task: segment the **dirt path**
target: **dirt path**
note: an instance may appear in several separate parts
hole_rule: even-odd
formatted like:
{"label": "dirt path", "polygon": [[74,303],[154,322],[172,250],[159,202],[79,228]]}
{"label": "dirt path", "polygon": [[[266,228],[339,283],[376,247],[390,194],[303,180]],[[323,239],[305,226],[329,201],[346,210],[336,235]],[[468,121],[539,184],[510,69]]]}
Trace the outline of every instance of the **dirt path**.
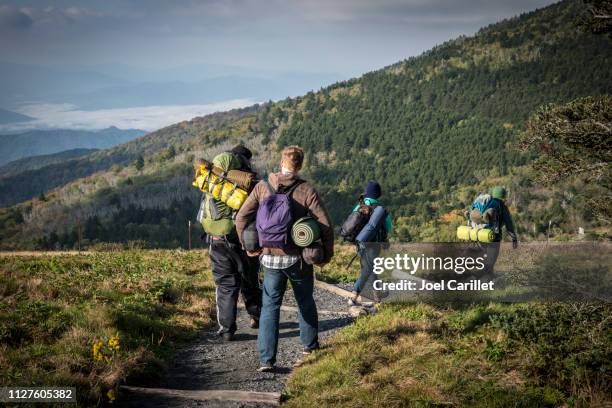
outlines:
{"label": "dirt path", "polygon": [[[248,316],[244,310],[240,308],[237,322],[238,328],[235,341],[222,343],[214,328],[204,331],[199,341],[180,351],[162,379],[156,384],[148,384],[149,387],[174,390],[234,390],[264,392],[281,392],[296,360],[301,356],[302,347],[299,338],[299,330],[296,312],[291,309],[296,306],[292,291],[288,289],[282,306],[290,306],[281,312],[279,348],[275,372],[270,373],[260,373],[256,371],[259,365],[256,347],[257,330],[248,328]],[[162,395],[150,395],[140,392],[126,391],[117,405],[124,407],[263,407],[270,404],[220,401],[200,401],[187,398],[179,398],[167,392]],[[351,323],[352,319],[347,314],[346,300],[334,293],[317,287],[314,294],[318,309],[322,312],[319,316],[319,338],[323,343],[338,329]]]}

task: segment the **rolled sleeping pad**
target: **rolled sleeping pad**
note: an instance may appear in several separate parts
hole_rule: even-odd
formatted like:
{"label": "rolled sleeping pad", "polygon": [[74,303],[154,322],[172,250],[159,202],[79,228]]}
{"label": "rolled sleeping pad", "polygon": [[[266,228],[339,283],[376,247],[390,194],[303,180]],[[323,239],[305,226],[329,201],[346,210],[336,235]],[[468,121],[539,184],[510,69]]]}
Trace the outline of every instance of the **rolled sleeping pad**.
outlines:
{"label": "rolled sleeping pad", "polygon": [[457,238],[461,240],[469,241],[470,239],[470,235],[471,227],[466,225],[462,225],[457,228]]}
{"label": "rolled sleeping pad", "polygon": [[245,249],[250,252],[254,252],[260,249],[258,232],[256,228],[256,222],[254,221],[247,225],[243,232],[242,237],[243,244]]}
{"label": "rolled sleeping pad", "polygon": [[487,243],[491,243],[495,241],[495,235],[494,231],[488,228],[469,227],[464,225],[457,228],[457,238],[461,240],[480,242]]}
{"label": "rolled sleeping pad", "polygon": [[379,227],[384,220],[387,214],[386,210],[381,206],[377,206],[371,214],[367,224],[364,226],[357,236],[355,240],[357,242],[370,242],[375,236],[377,232]]}
{"label": "rolled sleeping pad", "polygon": [[495,241],[495,234],[492,229],[486,228],[479,228],[473,227],[470,232],[470,236],[471,240],[486,243],[491,243]]}
{"label": "rolled sleeping pad", "polygon": [[293,240],[296,245],[302,247],[307,247],[320,238],[320,229],[318,223],[314,218],[307,216],[299,219],[293,224],[291,234]]}
{"label": "rolled sleeping pad", "polygon": [[251,186],[254,181],[255,175],[249,172],[238,170],[231,170],[227,172],[227,179],[234,183],[239,187],[246,190],[250,190]]}

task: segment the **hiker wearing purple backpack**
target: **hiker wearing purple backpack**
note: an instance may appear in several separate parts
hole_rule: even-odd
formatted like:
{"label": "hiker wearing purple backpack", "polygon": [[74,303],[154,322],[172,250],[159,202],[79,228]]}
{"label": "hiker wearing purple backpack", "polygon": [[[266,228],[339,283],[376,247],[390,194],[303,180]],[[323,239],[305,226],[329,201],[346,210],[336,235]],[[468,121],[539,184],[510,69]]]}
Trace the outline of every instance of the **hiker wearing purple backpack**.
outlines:
{"label": "hiker wearing purple backpack", "polygon": [[276,361],[278,341],[280,308],[289,279],[299,308],[300,338],[304,348],[302,354],[309,354],[319,347],[318,336],[318,317],[316,305],[313,297],[314,277],[313,266],[304,261],[300,248],[291,241],[291,228],[294,221],[308,215],[313,217],[319,224],[323,250],[321,265],[329,262],[333,255],[333,228],[323,202],[311,184],[297,177],[304,161],[304,150],[297,146],[288,146],[281,153],[281,171],[277,173],[270,173],[267,178],[257,184],[237,214],[235,222],[238,236],[242,239],[244,229],[255,219],[261,250],[256,252],[248,252],[250,256],[259,256],[264,273],[262,309],[257,344],[261,365],[259,371],[271,371]]}

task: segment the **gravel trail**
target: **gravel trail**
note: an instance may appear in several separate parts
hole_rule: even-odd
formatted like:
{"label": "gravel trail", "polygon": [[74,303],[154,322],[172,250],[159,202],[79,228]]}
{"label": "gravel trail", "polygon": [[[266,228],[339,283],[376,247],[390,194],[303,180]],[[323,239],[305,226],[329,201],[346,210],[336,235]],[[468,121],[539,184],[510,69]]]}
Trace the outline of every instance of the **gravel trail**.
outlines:
{"label": "gravel trail", "polygon": [[[158,388],[189,390],[237,390],[267,392],[282,392],[296,360],[301,357],[302,347],[299,338],[298,316],[296,312],[281,310],[281,318],[277,363],[273,373],[260,373],[255,370],[259,367],[258,353],[256,349],[257,329],[248,328],[248,315],[243,309],[239,309],[237,321],[238,330],[233,342],[223,342],[216,333],[216,328],[210,328],[203,331],[200,339],[177,353],[172,364],[158,383],[146,385]],[[319,339],[323,343],[340,328],[350,324],[352,320],[346,313],[348,308],[344,298],[323,289],[315,287],[314,294],[318,310],[333,312],[319,315]],[[179,398],[145,395],[125,391],[118,400],[116,405],[122,407],[257,407],[267,406],[263,404],[209,401],[196,401]],[[297,306],[292,290],[288,287],[282,306]]]}

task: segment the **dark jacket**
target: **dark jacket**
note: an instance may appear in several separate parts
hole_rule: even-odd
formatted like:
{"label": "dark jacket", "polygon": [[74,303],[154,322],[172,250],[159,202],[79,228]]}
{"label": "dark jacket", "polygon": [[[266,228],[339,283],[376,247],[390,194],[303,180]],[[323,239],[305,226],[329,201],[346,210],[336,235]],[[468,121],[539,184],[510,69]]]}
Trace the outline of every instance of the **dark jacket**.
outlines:
{"label": "dark jacket", "polygon": [[[292,200],[292,204],[293,218],[296,220],[307,215],[311,215],[319,223],[321,234],[321,238],[325,253],[323,264],[329,262],[333,255],[333,248],[334,234],[332,225],[326,209],[321,199],[316,191],[309,182],[303,182],[295,188],[291,196]],[[242,240],[242,234],[248,223],[254,220],[261,200],[270,195],[270,193],[264,181],[260,181],[255,187],[237,214],[235,221],[238,237]],[[279,186],[287,187],[292,185],[296,179],[294,175],[286,175],[279,173],[269,173],[268,180],[274,189],[278,190]],[[274,248],[264,248],[262,253],[277,255],[299,255],[302,249],[295,247],[286,249]]]}
{"label": "dark jacket", "polygon": [[512,218],[510,213],[504,201],[494,198],[494,200],[498,200],[501,210],[501,214],[499,214],[499,218],[497,223],[498,227],[498,233],[501,240],[502,228],[505,225],[506,230],[512,241],[517,241],[517,235],[515,231]]}

